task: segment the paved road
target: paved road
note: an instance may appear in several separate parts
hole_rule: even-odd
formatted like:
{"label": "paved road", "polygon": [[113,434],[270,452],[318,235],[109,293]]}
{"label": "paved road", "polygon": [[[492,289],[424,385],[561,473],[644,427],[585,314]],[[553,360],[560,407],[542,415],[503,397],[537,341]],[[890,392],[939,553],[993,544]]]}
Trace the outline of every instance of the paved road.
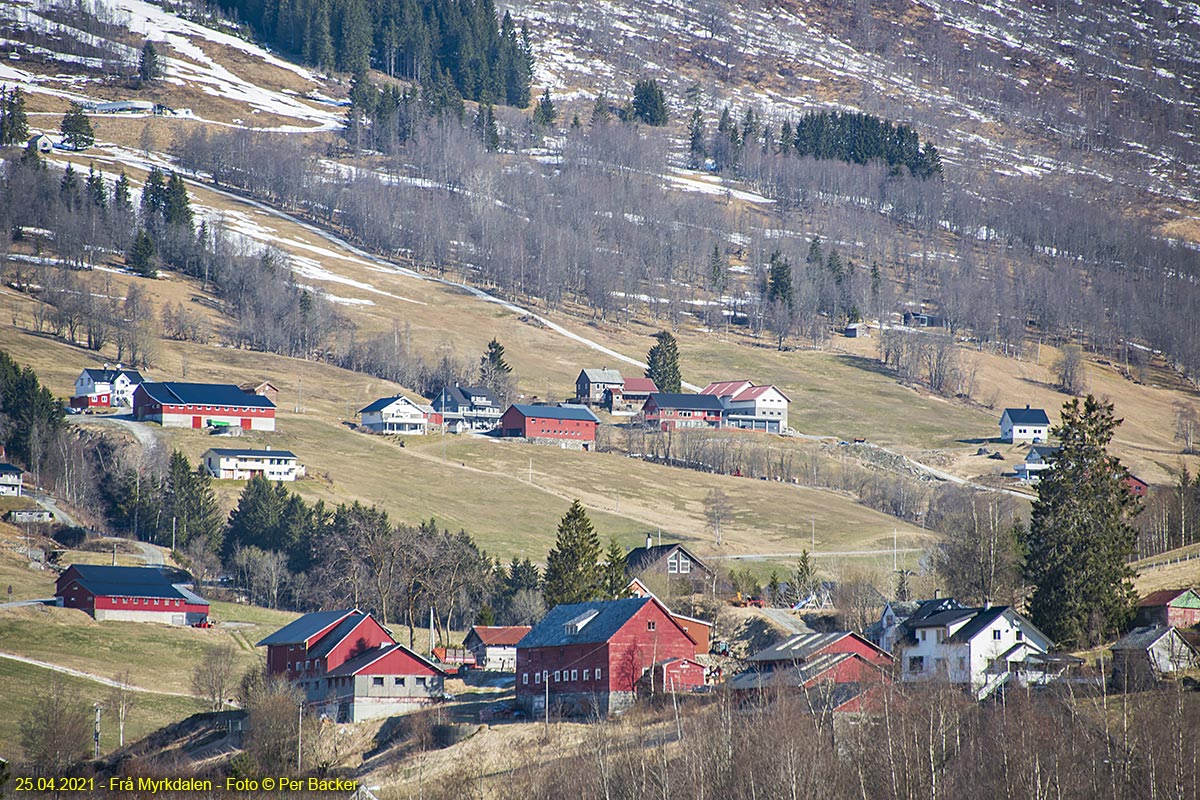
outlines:
{"label": "paved road", "polygon": [[28,606],[41,605],[54,605],[57,599],[53,598],[32,599],[2,603],[0,603],[0,608],[7,608]]}
{"label": "paved road", "polygon": [[70,514],[59,507],[55,498],[45,493],[35,489],[30,488],[26,488],[25,494],[34,500],[45,509],[51,512],[57,522],[72,527],[79,527],[78,523]]}
{"label": "paved road", "polygon": [[102,541],[111,542],[118,542],[131,545],[139,549],[142,558],[147,566],[162,566],[166,564],[161,550],[157,547],[148,543],[121,537],[103,537]]}
{"label": "paved road", "polygon": [[811,628],[800,619],[795,616],[785,609],[773,608],[761,608],[760,611],[784,629],[796,634],[805,634],[813,632]]}
{"label": "paved road", "polygon": [[[894,553],[900,554],[909,553],[922,553],[927,552],[928,548],[889,548],[885,549],[863,550],[823,551],[806,551],[810,557],[850,557],[873,556],[888,556]],[[772,558],[799,558],[804,554],[800,552],[784,552],[780,553],[755,553],[747,554],[707,556],[705,560],[754,560]]]}

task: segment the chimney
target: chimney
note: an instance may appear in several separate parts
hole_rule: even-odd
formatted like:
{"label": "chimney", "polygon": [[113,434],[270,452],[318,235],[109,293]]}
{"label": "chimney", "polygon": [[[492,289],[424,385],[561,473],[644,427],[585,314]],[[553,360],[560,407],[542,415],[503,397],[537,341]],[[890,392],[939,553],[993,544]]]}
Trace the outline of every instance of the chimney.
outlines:
{"label": "chimney", "polygon": [[653,546],[653,537],[651,533],[647,533],[646,538],[646,542],[645,547],[648,549]]}
{"label": "chimney", "polygon": [[933,594],[933,599],[940,599],[940,589],[935,588]]}

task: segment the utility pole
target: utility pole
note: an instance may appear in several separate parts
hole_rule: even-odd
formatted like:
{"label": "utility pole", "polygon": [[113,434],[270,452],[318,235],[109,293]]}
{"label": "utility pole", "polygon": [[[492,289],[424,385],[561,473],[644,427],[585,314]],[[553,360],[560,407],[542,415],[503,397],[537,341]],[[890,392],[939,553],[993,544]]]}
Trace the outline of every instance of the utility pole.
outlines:
{"label": "utility pole", "polygon": [[549,709],[549,676],[550,674],[548,670],[543,670],[543,681],[545,689],[544,716],[545,725],[548,731]]}
{"label": "utility pole", "polygon": [[174,553],[176,549],[176,526],[177,518],[173,514],[172,521],[172,552]]}
{"label": "utility pole", "polygon": [[298,701],[298,725],[297,748],[296,764],[297,774],[302,770],[302,727],[304,700]]}
{"label": "utility pole", "polygon": [[446,429],[447,425],[446,410],[446,391],[445,386],[442,386],[441,403],[442,427],[441,436],[443,447],[443,461],[446,462]]}

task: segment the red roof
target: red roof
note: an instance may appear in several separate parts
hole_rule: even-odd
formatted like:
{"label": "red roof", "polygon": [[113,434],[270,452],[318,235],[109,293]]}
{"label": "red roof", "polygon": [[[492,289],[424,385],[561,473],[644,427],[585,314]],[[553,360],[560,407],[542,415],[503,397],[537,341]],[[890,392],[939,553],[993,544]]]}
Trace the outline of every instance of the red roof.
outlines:
{"label": "red roof", "polygon": [[627,392],[644,393],[656,393],[658,389],[653,380],[649,378],[640,378],[633,377],[629,378],[625,378],[623,390]]}
{"label": "red roof", "polygon": [[474,626],[472,630],[484,646],[514,646],[531,630],[531,626]]}
{"label": "red roof", "polygon": [[700,393],[706,395],[713,395],[719,397],[731,396],[747,388],[754,386],[752,382],[745,380],[726,381],[712,382],[702,389]]}
{"label": "red roof", "polygon": [[732,398],[736,401],[741,401],[755,399],[773,389],[786,399],[791,400],[783,392],[770,385],[765,385],[761,386],[754,386],[746,389]]}
{"label": "red roof", "polygon": [[1139,602],[1139,607],[1155,607],[1166,606],[1182,595],[1190,591],[1190,588],[1181,588],[1179,589],[1170,589],[1155,591],[1148,595]]}

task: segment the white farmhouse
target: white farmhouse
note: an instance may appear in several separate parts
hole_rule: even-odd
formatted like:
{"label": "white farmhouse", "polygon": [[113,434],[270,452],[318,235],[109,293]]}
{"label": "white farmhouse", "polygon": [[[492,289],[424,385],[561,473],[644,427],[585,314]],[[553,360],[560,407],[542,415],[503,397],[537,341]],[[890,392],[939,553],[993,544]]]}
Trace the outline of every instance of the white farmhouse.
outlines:
{"label": "white farmhouse", "polygon": [[390,433],[423,435],[427,433],[430,409],[403,396],[380,398],[359,411],[362,427],[377,433]]}
{"label": "white farmhouse", "polygon": [[221,448],[211,448],[202,455],[201,463],[211,476],[218,479],[241,480],[249,480],[256,476],[261,476],[271,481],[295,481],[303,472],[296,455],[286,450],[276,450],[268,448],[264,450]]}
{"label": "white farmhouse", "polygon": [[1002,441],[1015,443],[1022,442],[1041,443],[1047,441],[1050,423],[1045,411],[1039,408],[1034,409],[1027,404],[1024,409],[1016,408],[1005,408],[1000,421],[1000,432]]}
{"label": "white farmhouse", "polygon": [[124,369],[119,363],[115,368],[105,363],[104,368],[85,368],[75,382],[75,389],[72,404],[77,407],[104,407],[115,406],[132,407],[132,399],[137,386],[143,382],[142,376],[136,370]]}
{"label": "white farmhouse", "polygon": [[0,496],[9,496],[20,497],[23,493],[23,471],[14,465],[7,463],[0,463]]}
{"label": "white farmhouse", "polygon": [[720,397],[724,410],[723,425],[730,427],[780,433],[788,427],[788,408],[790,400],[783,392],[771,385],[757,386],[747,380],[713,382],[701,390],[701,394]]}
{"label": "white farmhouse", "polygon": [[903,682],[942,681],[968,689],[980,700],[1008,682],[1027,683],[1030,661],[1040,661],[1054,643],[1030,622],[1010,607],[996,606],[988,608],[966,608],[947,610],[907,624],[914,638],[902,648],[901,674]]}

